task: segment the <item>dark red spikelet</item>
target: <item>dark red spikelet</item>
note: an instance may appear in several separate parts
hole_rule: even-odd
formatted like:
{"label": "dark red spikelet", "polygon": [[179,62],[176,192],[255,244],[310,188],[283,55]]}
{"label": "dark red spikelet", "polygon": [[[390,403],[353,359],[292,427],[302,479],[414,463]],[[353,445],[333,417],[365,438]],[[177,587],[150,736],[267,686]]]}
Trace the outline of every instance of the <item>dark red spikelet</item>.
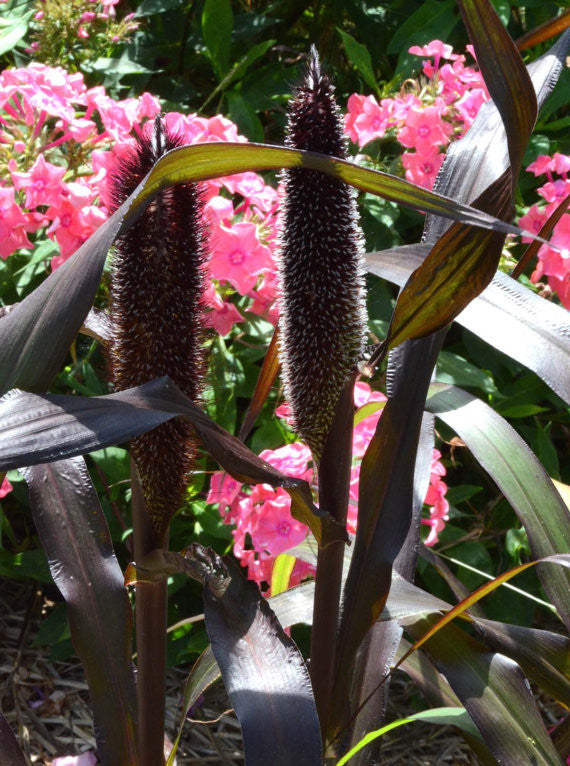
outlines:
{"label": "dark red spikelet", "polygon": [[[334,416],[337,401],[344,386],[362,354],[366,325],[363,246],[354,191],[346,184],[315,171],[293,169],[283,172],[284,200],[280,218],[280,245],[279,272],[281,296],[280,348],[285,394],[290,405],[296,429],[318,460]],[[286,144],[291,147],[325,153],[340,158],[346,158],[346,140],[343,135],[341,116],[334,97],[334,90],[328,77],[321,73],[317,53],[313,46],[305,79],[289,104]]]}
{"label": "dark red spikelet", "polygon": [[[165,189],[150,204],[138,221],[117,241],[112,282],[112,317],[114,328],[112,355],[114,382],[118,390],[126,389],[167,374],[189,398],[195,401],[200,397],[204,368],[201,300],[203,292],[202,266],[206,245],[200,191],[194,183]],[[132,452],[140,474],[147,505],[158,540],[164,535],[172,516],[181,505],[195,452],[194,434],[190,425],[175,418],[131,442]],[[121,204],[150,170],[159,157],[182,143],[178,137],[169,133],[157,118],[152,135],[144,134],[131,154],[121,160],[111,181],[109,191],[115,208]]]}

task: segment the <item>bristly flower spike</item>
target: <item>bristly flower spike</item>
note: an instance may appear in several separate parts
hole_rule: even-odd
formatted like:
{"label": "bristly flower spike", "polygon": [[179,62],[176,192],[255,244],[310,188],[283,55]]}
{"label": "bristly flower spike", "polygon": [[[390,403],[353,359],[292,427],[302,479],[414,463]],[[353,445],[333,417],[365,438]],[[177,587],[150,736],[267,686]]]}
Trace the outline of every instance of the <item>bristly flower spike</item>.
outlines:
{"label": "bristly flower spike", "polygon": [[[119,391],[167,374],[190,399],[196,401],[200,395],[204,369],[202,321],[203,269],[206,247],[206,238],[202,217],[203,205],[199,188],[194,184],[184,184],[162,191],[133,226],[117,240],[112,281],[112,318],[114,329],[112,363],[115,386]],[[140,475],[147,506],[158,543],[162,540],[172,516],[182,503],[195,451],[194,435],[190,425],[179,419],[174,419],[133,440],[131,448]],[[120,161],[108,187],[112,210],[116,209],[136,187],[162,155],[183,143],[182,139],[166,130],[161,119],[156,118],[153,131],[143,130],[133,151]]]}
{"label": "bristly flower spike", "polygon": [[[280,218],[280,242],[279,271],[281,310],[280,323],[280,348],[285,394],[291,408],[295,428],[319,461],[340,394],[363,353],[366,323],[364,279],[364,250],[354,191],[346,184],[330,178],[316,171],[293,169],[283,172],[284,201]],[[334,97],[334,89],[328,77],[321,72],[317,51],[313,45],[305,78],[289,104],[286,143],[290,147],[324,153],[339,158],[346,158],[347,153],[340,112]]]}

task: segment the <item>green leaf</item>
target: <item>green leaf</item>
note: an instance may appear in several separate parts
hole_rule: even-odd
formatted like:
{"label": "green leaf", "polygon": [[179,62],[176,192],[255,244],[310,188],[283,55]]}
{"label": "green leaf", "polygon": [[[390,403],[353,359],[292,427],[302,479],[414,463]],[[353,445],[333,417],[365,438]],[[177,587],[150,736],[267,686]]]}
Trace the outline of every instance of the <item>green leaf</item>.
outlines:
{"label": "green leaf", "polygon": [[233,26],[233,15],[231,0],[205,0],[202,16],[202,35],[217,75],[221,78],[229,68],[230,59],[231,37]]}
{"label": "green leaf", "polygon": [[0,55],[3,55],[13,49],[22,38],[24,38],[28,30],[28,22],[35,11],[30,11],[23,16],[7,20],[9,23],[0,30]]}
{"label": "green leaf", "polygon": [[264,135],[264,131],[263,126],[256,113],[238,90],[225,91],[229,109],[228,116],[238,127],[239,132],[247,137],[250,141],[263,141]]}
{"label": "green leaf", "polygon": [[271,593],[275,595],[288,590],[290,578],[296,562],[296,558],[288,553],[280,553],[275,559],[273,566],[271,577]]}
{"label": "green leaf", "polygon": [[355,746],[338,761],[336,766],[343,766],[358,752],[375,739],[382,736],[392,730],[411,722],[418,721],[441,725],[453,725],[465,730],[472,735],[476,736],[478,732],[467,712],[464,708],[446,707],[422,711],[414,714],[409,717],[392,722],[379,729],[368,734]]}
{"label": "green leaf", "polygon": [[342,39],[346,54],[350,62],[355,66],[362,76],[367,85],[379,95],[380,92],[374,73],[371,56],[366,46],[358,42],[353,36],[339,28],[336,28]]}
{"label": "green leaf", "polygon": [[496,394],[498,393],[491,376],[472,364],[462,357],[453,353],[446,351],[441,351],[438,360],[436,374],[436,378],[439,382],[448,383],[460,386],[467,386],[477,388],[489,394]]}

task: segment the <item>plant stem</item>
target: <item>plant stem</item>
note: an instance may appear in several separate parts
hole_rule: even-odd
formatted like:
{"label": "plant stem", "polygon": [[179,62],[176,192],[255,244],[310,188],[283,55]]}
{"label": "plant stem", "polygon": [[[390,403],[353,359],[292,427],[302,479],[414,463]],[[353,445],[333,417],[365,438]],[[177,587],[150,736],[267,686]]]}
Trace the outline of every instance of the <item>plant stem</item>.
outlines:
{"label": "plant stem", "polygon": [[[167,611],[167,580],[154,583],[137,583],[135,594],[135,612],[137,655],[137,684],[139,751],[139,766],[162,766],[164,759],[165,681],[166,661]],[[132,507],[135,562],[139,561],[152,550],[165,546],[165,540],[158,540],[148,515],[138,473],[133,461],[131,461]]]}
{"label": "plant stem", "polygon": [[[310,655],[311,659],[311,677],[323,740],[326,735],[335,661],[344,551],[344,546],[337,543],[319,549],[318,555]],[[325,444],[319,467],[319,506],[344,526],[346,522],[349,496],[353,410],[353,390],[356,376],[352,376],[342,393],[338,403],[334,419]]]}

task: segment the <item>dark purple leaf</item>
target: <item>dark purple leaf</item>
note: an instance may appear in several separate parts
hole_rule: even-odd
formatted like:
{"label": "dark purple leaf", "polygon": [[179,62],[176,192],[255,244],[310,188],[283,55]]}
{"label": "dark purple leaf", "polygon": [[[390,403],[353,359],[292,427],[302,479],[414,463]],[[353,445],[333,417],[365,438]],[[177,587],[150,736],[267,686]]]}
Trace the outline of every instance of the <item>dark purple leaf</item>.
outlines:
{"label": "dark purple leaf", "polygon": [[[537,559],[557,554],[570,553],[570,512],[542,465],[515,430],[489,406],[475,397],[460,389],[442,384],[434,384],[426,407],[454,430],[473,453],[480,464],[491,476],[512,506],[527,531],[532,556]],[[545,589],[566,625],[570,627],[570,608],[568,597],[570,586],[570,574],[566,568],[549,564],[548,567],[540,567],[538,573]]]}
{"label": "dark purple leaf", "polygon": [[[567,364],[570,364],[570,325],[568,321],[568,312],[563,308],[543,299],[524,286],[499,271],[489,286],[456,317],[456,321],[496,348],[535,372],[560,396],[570,405],[570,377],[566,373]],[[419,244],[368,254],[367,259],[369,271],[400,286],[404,284],[409,274],[420,264],[430,246]]]}
{"label": "dark purple leaf", "polygon": [[149,430],[175,416],[185,417],[193,426],[206,449],[234,478],[246,483],[266,483],[284,488],[292,497],[292,515],[308,525],[319,540],[326,544],[336,540],[346,540],[346,530],[324,512],[314,506],[309,486],[305,481],[285,475],[255,455],[238,439],[222,429],[177,389],[168,378],[164,377],[135,388],[102,397],[83,397],[33,394],[16,391],[11,392],[0,401],[0,468],[4,469],[57,460],[123,442]]}
{"label": "dark purple leaf", "polygon": [[[449,624],[433,636],[425,646],[436,666],[448,681],[480,731],[484,741],[500,764],[562,764],[538,712],[528,683],[517,663],[499,653],[493,653],[454,624]],[[415,639],[424,634],[431,620],[427,620],[414,626],[413,635]]]}
{"label": "dark purple leaf", "polygon": [[0,713],[0,766],[28,766],[23,752],[20,747],[12,730],[2,713]]}
{"label": "dark purple leaf", "polygon": [[123,581],[123,574],[114,554],[108,527],[83,459],[75,458],[55,463],[25,468],[23,472],[29,487],[32,511],[39,536],[48,558],[52,575],[67,604],[72,640],[76,651],[83,664],[90,691],[100,758],[103,764],[113,766],[118,763],[137,766],[136,735],[136,696],[134,674],[131,660],[132,612]]}

